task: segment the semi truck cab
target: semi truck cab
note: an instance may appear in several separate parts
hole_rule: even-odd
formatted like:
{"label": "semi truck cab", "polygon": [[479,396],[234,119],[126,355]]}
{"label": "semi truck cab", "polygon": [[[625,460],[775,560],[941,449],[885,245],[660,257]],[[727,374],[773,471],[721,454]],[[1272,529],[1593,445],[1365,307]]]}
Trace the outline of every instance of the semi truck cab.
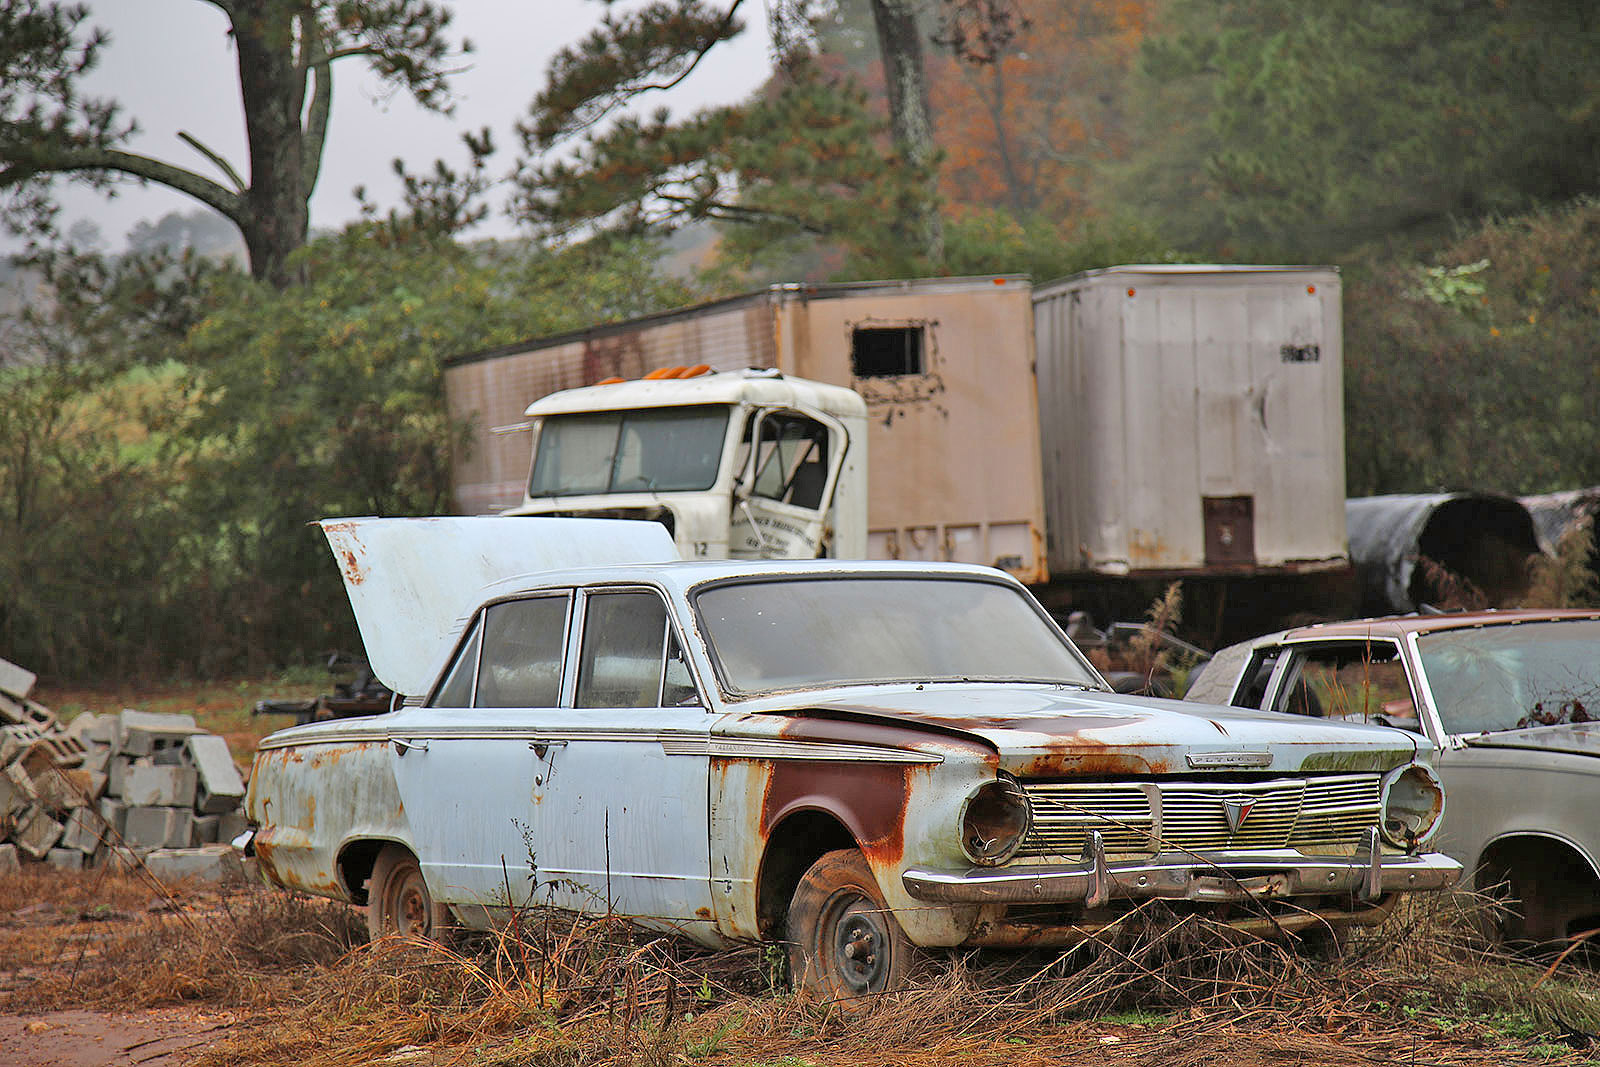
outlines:
{"label": "semi truck cab", "polygon": [[867,546],[867,408],[854,390],[788,377],[772,369],[716,373],[704,368],[673,367],[632,382],[619,380],[549,394],[526,408],[533,437],[532,460],[523,502],[506,515],[644,519],[665,525],[683,558],[865,558]]}

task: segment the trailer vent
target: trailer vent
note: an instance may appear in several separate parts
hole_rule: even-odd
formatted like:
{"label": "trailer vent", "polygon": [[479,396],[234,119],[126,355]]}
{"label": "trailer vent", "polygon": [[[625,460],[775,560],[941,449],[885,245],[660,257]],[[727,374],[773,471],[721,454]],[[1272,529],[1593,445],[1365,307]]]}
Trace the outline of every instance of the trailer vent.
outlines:
{"label": "trailer vent", "polygon": [[923,330],[922,326],[904,326],[900,327],[857,327],[852,332],[852,366],[855,377],[859,378],[919,375],[925,373]]}

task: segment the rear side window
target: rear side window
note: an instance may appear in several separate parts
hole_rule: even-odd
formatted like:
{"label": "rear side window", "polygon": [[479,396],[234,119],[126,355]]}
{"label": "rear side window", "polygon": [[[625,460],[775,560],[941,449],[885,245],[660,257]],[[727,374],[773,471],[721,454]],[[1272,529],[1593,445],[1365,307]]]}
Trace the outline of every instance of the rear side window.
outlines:
{"label": "rear side window", "polygon": [[575,705],[582,708],[643,708],[660,706],[669,663],[675,664],[669,679],[673,705],[686,699],[685,686],[692,694],[692,685],[676,653],[667,622],[666,607],[660,596],[650,590],[591,593],[587,598]]}
{"label": "rear side window", "polygon": [[486,609],[483,624],[482,651],[475,706],[494,708],[547,708],[559,705],[566,630],[570,598],[567,594],[498,603]]}

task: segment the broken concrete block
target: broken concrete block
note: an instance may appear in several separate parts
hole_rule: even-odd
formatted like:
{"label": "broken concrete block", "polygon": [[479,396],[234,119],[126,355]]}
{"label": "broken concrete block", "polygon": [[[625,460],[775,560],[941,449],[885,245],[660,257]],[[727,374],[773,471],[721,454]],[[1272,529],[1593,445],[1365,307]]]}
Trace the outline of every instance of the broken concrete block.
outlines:
{"label": "broken concrete block", "polygon": [[162,881],[172,882],[190,879],[207,882],[243,880],[243,868],[240,855],[228,845],[210,845],[199,848],[181,849],[159,849],[144,856],[145,868]]}
{"label": "broken concrete block", "polygon": [[26,700],[36,680],[37,675],[0,657],[0,691],[10,695],[18,700]]}
{"label": "broken concrete block", "polygon": [[15,835],[17,844],[21,850],[36,859],[43,859],[60,838],[64,830],[63,825],[55,820],[41,807],[34,806],[19,821]]}
{"label": "broken concrete block", "polygon": [[192,808],[195,802],[197,782],[197,774],[194,768],[182,766],[144,766],[134,765],[127,768],[123,777],[121,799],[131,806],[166,806]]}
{"label": "broken concrete block", "polygon": [[193,819],[190,846],[199,846],[219,843],[218,831],[221,816],[214,814],[209,815],[196,815]]}
{"label": "broken concrete block", "polygon": [[106,776],[89,772],[80,768],[64,769],[50,766],[32,780],[39,803],[53,810],[61,812],[93,804],[104,790]]}
{"label": "broken concrete block", "polygon": [[185,747],[186,759],[197,771],[198,781],[195,806],[199,812],[217,814],[236,809],[244,797],[245,787],[224,738],[210,733],[188,737]]}
{"label": "broken concrete block", "polygon": [[64,831],[58,847],[75,849],[84,854],[93,854],[99,846],[105,823],[94,808],[76,808],[66,821]]}
{"label": "broken concrete block", "polygon": [[107,746],[95,744],[89,748],[80,765],[83,769],[96,773],[107,774],[113,755],[111,749]]}
{"label": "broken concrete block", "polygon": [[158,750],[179,747],[187,737],[200,731],[192,715],[148,713],[125,708],[119,715],[117,748],[120,753],[135,756],[150,756]]}
{"label": "broken concrete block", "polygon": [[67,871],[82,870],[84,865],[84,854],[77,849],[56,847],[49,850],[45,857],[45,861],[57,869]]}
{"label": "broken concrete block", "polygon": [[19,872],[21,864],[18,849],[14,844],[6,843],[0,845],[0,877]]}
{"label": "broken concrete block", "polygon": [[180,808],[152,806],[132,806],[127,809],[124,822],[123,837],[125,845],[134,848],[182,848],[188,844],[191,834],[192,811]]}
{"label": "broken concrete block", "polygon": [[21,812],[34,803],[38,797],[30,778],[20,765],[12,765],[0,770],[0,818]]}
{"label": "broken concrete block", "polygon": [[97,745],[114,748],[119,737],[120,725],[120,720],[118,716],[108,714],[97,716],[93,724],[88,731],[85,740]]}
{"label": "broken concrete block", "polygon": [[229,812],[221,815],[218,827],[217,838],[218,843],[231,843],[249,828],[249,822],[242,812]]}
{"label": "broken concrete block", "polygon": [[117,798],[111,797],[102,797],[99,802],[98,808],[103,824],[115,833],[115,837],[119,837],[123,834],[127,809],[127,805]]}
{"label": "broken concrete block", "polygon": [[123,791],[125,774],[129,767],[135,765],[152,765],[147,759],[142,761],[135,758],[117,755],[113,757],[107,767],[108,780],[106,790],[107,795],[121,796]]}

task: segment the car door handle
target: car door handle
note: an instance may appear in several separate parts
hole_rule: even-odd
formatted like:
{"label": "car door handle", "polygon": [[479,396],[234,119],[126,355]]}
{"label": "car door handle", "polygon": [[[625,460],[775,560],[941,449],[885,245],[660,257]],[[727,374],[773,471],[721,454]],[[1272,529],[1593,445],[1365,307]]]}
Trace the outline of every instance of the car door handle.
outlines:
{"label": "car door handle", "polygon": [[567,746],[567,740],[558,738],[544,739],[530,739],[527,746],[535,753],[536,757],[542,760],[550,749],[563,747]]}
{"label": "car door handle", "polygon": [[417,749],[424,752],[428,752],[429,746],[427,740],[409,740],[397,737],[391,737],[391,742],[398,756],[403,757],[412,749]]}

